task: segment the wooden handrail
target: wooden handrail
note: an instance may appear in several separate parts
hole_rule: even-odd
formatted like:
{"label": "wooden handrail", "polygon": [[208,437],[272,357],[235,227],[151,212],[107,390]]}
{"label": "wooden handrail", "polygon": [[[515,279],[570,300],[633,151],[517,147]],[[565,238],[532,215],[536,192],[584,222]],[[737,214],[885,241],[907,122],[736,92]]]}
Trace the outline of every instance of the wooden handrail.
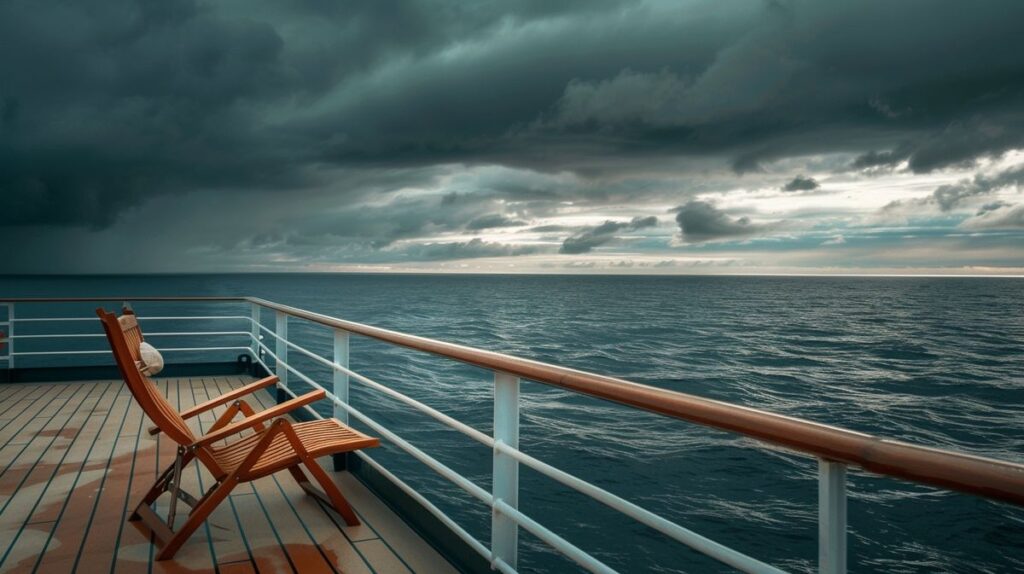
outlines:
{"label": "wooden handrail", "polygon": [[378,328],[248,296],[248,302],[322,325],[347,331],[404,347],[439,355],[483,368],[510,373],[516,376],[663,415],[746,436],[825,459],[850,464],[875,473],[1024,505],[1024,465],[890,440],[831,426],[605,376],[484,350]]}
{"label": "wooden handrail", "polygon": [[151,301],[244,301],[298,318],[404,347],[438,355],[487,369],[505,372],[527,379],[709,427],[732,432],[824,459],[846,463],[879,474],[943,488],[979,495],[1024,506],[1024,465],[901,442],[831,426],[601,375],[365,325],[253,297],[110,297],[106,298],[38,298],[0,299],[0,302]]}
{"label": "wooden handrail", "polygon": [[48,298],[25,297],[17,298],[0,298],[0,303],[54,303],[77,302],[119,302],[124,301],[147,302],[169,302],[182,301],[187,302],[191,301],[218,302],[238,302],[247,301],[249,297],[235,296],[184,296],[180,297],[170,296],[144,296],[140,297],[70,297]]}

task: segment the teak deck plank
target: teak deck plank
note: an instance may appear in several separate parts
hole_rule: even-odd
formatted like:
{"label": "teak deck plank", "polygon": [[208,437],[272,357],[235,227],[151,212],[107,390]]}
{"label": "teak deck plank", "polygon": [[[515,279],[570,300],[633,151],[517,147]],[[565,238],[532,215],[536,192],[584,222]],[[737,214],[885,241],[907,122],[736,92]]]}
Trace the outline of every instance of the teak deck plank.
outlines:
{"label": "teak deck plank", "polygon": [[68,390],[58,385],[52,385],[40,395],[32,399],[20,399],[11,407],[14,417],[9,420],[0,431],[0,444],[17,444],[14,439],[36,415],[37,413],[59,394]]}
{"label": "teak deck plank", "polygon": [[[455,573],[453,568],[349,473],[329,473],[351,501],[363,524],[348,528],[338,515],[302,490],[287,473],[278,473],[236,489],[171,561],[156,562],[149,534],[126,519],[159,472],[173,461],[177,445],[162,435],[150,436],[147,431],[150,424],[121,381],[0,385],[0,396],[11,416],[0,421],[5,442],[0,443],[0,572],[83,572],[264,574],[270,572],[344,572],[348,574],[389,574],[393,572]],[[157,383],[174,406],[185,409],[253,381],[247,376],[156,379]],[[197,496],[214,483],[211,476],[199,465],[189,465],[183,474],[182,487]],[[226,407],[219,407],[188,422],[196,434],[206,433]],[[276,404],[272,394],[261,390],[246,399],[258,411]],[[168,502],[167,494],[155,503],[162,516]],[[178,522],[187,517],[188,505],[178,505]],[[330,459],[320,461],[330,471]]]}
{"label": "teak deck plank", "polygon": [[107,386],[98,386],[100,393],[97,397],[90,393],[80,404],[74,416],[80,428],[65,450],[50,449],[39,458],[46,461],[41,467],[36,461],[34,483],[23,485],[13,494],[2,514],[2,522],[5,533],[11,533],[0,544],[0,556],[4,561],[11,560],[12,567],[28,560],[19,567],[30,569],[34,568],[35,558],[47,546],[60,511],[64,506],[85,465],[88,450],[99,430],[100,420],[92,414],[97,402],[107,395],[113,395]]}
{"label": "teak deck plank", "polygon": [[56,518],[57,522],[45,552],[40,558],[37,568],[43,572],[63,570],[69,565],[72,571],[77,568],[83,544],[93,522],[100,498],[99,493],[111,472],[111,464],[115,454],[115,447],[129,402],[128,390],[122,385],[109,403],[105,400],[110,393],[105,394],[90,417],[90,422],[94,419],[101,419],[98,431],[86,454],[71,492]]}

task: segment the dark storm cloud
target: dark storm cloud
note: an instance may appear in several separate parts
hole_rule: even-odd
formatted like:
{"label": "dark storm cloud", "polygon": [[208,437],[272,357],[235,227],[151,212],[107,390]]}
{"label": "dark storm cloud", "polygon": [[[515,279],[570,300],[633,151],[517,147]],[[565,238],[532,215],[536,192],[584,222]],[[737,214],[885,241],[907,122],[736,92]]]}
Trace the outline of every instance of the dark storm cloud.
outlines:
{"label": "dark storm cloud", "polygon": [[[374,2],[286,4],[254,2],[96,0],[71,3],[6,2],[0,8],[3,84],[0,88],[0,185],[4,192],[4,223],[104,224],[151,193],[236,187],[303,187],[321,183],[311,172],[321,164],[388,166],[456,161],[586,170],[596,158],[612,155],[640,162],[677,154],[729,158],[740,169],[754,169],[762,162],[794,154],[841,150],[864,152],[859,166],[902,156],[917,172],[954,164],[1023,144],[1024,41],[1015,24],[1024,18],[1024,4],[1015,1],[982,3],[965,12],[956,2],[869,2],[856,5],[799,1],[741,5],[586,2],[549,6],[527,1],[473,7],[460,3]],[[522,189],[541,197],[544,189]]]}
{"label": "dark storm cloud", "polygon": [[808,191],[818,189],[821,185],[812,177],[808,177],[801,175],[797,175],[796,177],[782,187],[782,191],[794,192],[795,191]]}
{"label": "dark storm cloud", "polygon": [[565,254],[578,254],[590,252],[595,248],[610,242],[616,238],[616,233],[623,231],[631,231],[656,226],[658,222],[655,216],[637,217],[627,222],[606,221],[600,225],[587,229],[564,240],[559,252]]}
{"label": "dark storm cloud", "polygon": [[771,226],[753,223],[747,216],[733,218],[708,202],[695,200],[687,203],[677,209],[676,221],[679,225],[684,241],[696,243],[720,239],[732,239],[749,236],[768,230]]}
{"label": "dark storm cloud", "polygon": [[[283,241],[363,244],[381,248],[402,240],[545,217],[564,204],[663,203],[666,193],[639,180],[683,160],[696,173],[731,165],[738,172],[757,171],[771,161],[809,154],[849,152],[857,169],[884,169],[905,161],[915,173],[962,165],[1024,145],[1024,2],[995,0],[964,8],[952,0],[844,3],[799,1],[724,3],[705,0],[632,3],[607,1],[477,3],[397,0],[287,3],[265,0],[85,0],[61,3],[14,0],[0,3],[0,220],[2,226],[108,229],[161,196],[210,198],[235,192],[279,194],[260,206],[289,205],[277,236]],[[436,181],[429,171],[444,166],[495,167],[487,177],[445,179],[446,189],[457,192],[447,204],[413,197],[374,202],[369,198]],[[175,222],[176,232],[189,233],[193,218],[185,214]],[[251,235],[217,237],[217,245],[238,245]],[[688,189],[671,201],[682,202],[696,190]],[[579,251],[596,240],[580,236]]]}

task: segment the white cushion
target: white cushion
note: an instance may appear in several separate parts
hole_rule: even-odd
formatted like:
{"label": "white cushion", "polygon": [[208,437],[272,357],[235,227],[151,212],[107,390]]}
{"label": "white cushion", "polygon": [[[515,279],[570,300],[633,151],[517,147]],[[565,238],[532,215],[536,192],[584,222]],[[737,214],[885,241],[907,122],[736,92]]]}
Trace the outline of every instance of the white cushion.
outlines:
{"label": "white cushion", "polygon": [[151,345],[145,342],[141,342],[139,350],[140,352],[141,364],[140,369],[144,375],[151,376],[157,374],[164,368],[164,361],[161,354]]}

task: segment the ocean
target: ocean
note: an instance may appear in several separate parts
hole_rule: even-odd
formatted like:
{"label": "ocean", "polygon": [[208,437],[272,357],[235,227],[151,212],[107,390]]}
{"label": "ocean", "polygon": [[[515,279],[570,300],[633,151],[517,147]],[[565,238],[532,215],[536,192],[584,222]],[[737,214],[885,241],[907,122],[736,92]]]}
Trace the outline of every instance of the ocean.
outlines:
{"label": "ocean", "polygon": [[[251,295],[363,323],[563,365],[910,442],[1024,462],[1024,282],[1012,278],[725,277],[274,274],[212,275],[0,277],[0,296]],[[817,566],[817,461],[734,435],[652,415],[531,382],[523,382],[521,449],[708,537],[787,570],[812,573]],[[945,492],[852,470],[849,482],[850,571],[990,573],[1024,571],[1024,509],[971,496]],[[622,572],[726,572],[731,570],[528,469],[521,470],[521,510]],[[352,368],[485,432],[491,431],[491,375],[487,371],[353,336]],[[352,405],[489,490],[490,450],[379,393],[352,382]],[[393,446],[373,450],[372,455],[487,543],[490,514],[478,502]],[[573,572],[577,568],[525,532],[521,534],[521,569],[526,572]],[[331,332],[293,319],[289,336],[299,344],[330,357]],[[18,307],[19,316],[90,315],[91,305]],[[136,304],[139,315],[185,311],[181,305]],[[328,382],[330,374],[311,361],[294,360],[313,379]],[[241,304],[210,304],[211,314],[249,314]],[[198,343],[169,337],[157,346]]]}

